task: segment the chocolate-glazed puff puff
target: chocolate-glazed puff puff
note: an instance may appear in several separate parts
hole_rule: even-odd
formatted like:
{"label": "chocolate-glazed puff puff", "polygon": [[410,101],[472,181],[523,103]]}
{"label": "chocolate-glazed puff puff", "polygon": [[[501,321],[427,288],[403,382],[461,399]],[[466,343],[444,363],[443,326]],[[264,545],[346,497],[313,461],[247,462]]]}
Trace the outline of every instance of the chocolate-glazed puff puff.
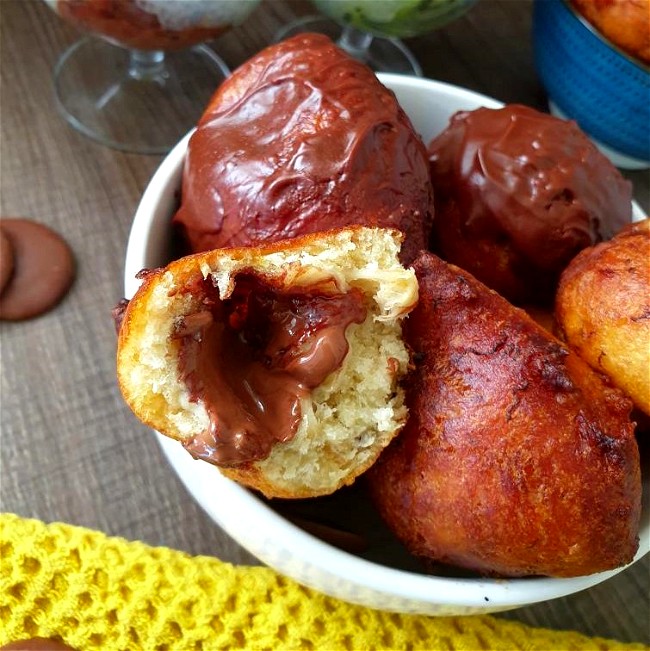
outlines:
{"label": "chocolate-glazed puff puff", "polygon": [[414,263],[420,291],[419,304],[406,321],[404,335],[413,350],[416,367],[406,388],[410,415],[406,427],[368,472],[370,490],[383,518],[412,553],[428,560],[467,568],[486,575],[514,576],[537,575],[569,577],[609,570],[631,561],[637,548],[641,500],[640,462],[630,417],[631,401],[524,313],[466,273],[431,254],[422,254]]}
{"label": "chocolate-glazed puff puff", "polygon": [[434,211],[426,149],[392,92],[382,85],[370,68],[348,56],[323,35],[305,34],[266,48],[235,71],[217,90],[190,140],[183,174],[181,206],[174,218],[194,252],[229,246],[256,245],[355,224],[395,228],[406,234],[400,257],[409,263],[421,249],[426,249]]}
{"label": "chocolate-glazed puff puff", "polygon": [[483,108],[460,112],[453,116],[447,128],[430,143],[429,148],[436,214],[433,230],[432,250],[447,261],[469,271],[479,280],[517,305],[532,304],[551,305],[559,275],[573,257],[582,249],[609,238],[631,219],[631,185],[580,129],[575,122],[563,120],[522,105],[508,105],[498,109]]}

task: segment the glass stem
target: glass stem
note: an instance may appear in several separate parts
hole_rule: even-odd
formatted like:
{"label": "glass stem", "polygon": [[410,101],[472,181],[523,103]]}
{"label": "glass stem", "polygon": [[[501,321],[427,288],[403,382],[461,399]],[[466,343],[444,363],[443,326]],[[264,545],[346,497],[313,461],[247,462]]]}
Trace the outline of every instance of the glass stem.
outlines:
{"label": "glass stem", "polygon": [[368,51],[374,35],[359,30],[351,26],[347,25],[343,29],[342,33],[337,43],[343,50],[355,58],[362,61],[366,61],[368,57]]}
{"label": "glass stem", "polygon": [[151,81],[162,81],[166,78],[165,57],[164,51],[131,49],[129,52],[129,64],[128,73],[130,77],[136,80]]}

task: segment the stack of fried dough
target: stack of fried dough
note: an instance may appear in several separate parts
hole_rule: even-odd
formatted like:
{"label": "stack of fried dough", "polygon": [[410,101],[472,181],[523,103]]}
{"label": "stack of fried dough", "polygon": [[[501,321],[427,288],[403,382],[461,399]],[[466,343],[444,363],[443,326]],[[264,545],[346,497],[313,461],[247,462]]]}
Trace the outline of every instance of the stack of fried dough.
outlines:
{"label": "stack of fried dough", "polygon": [[[364,475],[373,501],[386,523],[411,552],[431,564],[444,563],[495,576],[576,576],[612,569],[630,562],[637,551],[641,504],[641,470],[632,407],[650,412],[649,221],[631,227],[604,243],[630,216],[630,186],[572,124],[562,146],[549,143],[538,159],[493,129],[459,132],[467,118],[458,119],[445,147],[462,147],[457,159],[467,161],[467,150],[495,151],[493,166],[471,192],[454,174],[455,154],[432,145],[429,153],[394,97],[365,66],[349,58],[323,37],[307,34],[267,48],[235,72],[216,93],[188,146],[180,208],[174,220],[193,254],[148,275],[126,309],[118,345],[118,377],[125,400],[139,418],[162,433],[181,441],[191,454],[268,497],[297,498],[326,495]],[[540,285],[557,300],[555,335],[487,285],[495,275],[487,256],[493,250],[508,279],[527,276],[531,232],[563,243],[562,255],[542,258],[549,275]],[[471,243],[474,232],[485,279],[456,265],[446,251],[458,251],[445,224]],[[484,118],[511,125],[518,120],[544,133],[565,128],[526,108],[505,109],[511,113]],[[543,188],[556,165],[573,171],[548,198],[525,196],[526,189]],[[599,197],[585,185],[580,165],[612,181]],[[543,205],[550,200],[552,224],[545,226]],[[518,301],[529,302],[516,284]]]}

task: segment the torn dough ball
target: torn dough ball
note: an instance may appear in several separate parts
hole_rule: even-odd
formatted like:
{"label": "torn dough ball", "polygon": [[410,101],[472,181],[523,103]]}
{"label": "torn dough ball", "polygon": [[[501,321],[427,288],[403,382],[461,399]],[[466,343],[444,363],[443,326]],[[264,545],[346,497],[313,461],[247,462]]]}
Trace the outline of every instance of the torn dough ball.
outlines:
{"label": "torn dough ball", "polygon": [[224,474],[271,497],[300,498],[327,494],[350,483],[371,465],[404,424],[407,415],[400,382],[409,365],[409,354],[402,339],[401,320],[417,303],[417,283],[413,271],[402,266],[397,258],[403,235],[397,230],[351,227],[254,248],[222,249],[188,256],[149,273],[125,310],[119,334],[117,361],[119,383],[125,399],[138,418],[160,432],[180,441],[193,456],[219,466]]}

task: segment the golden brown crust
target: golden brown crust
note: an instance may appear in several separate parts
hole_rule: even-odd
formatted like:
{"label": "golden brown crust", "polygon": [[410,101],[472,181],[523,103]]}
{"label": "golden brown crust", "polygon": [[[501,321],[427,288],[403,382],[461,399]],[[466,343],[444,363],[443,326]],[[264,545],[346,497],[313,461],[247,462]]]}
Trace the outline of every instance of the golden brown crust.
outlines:
{"label": "golden brown crust", "polygon": [[143,280],[138,292],[128,303],[123,313],[118,333],[117,358],[117,373],[118,385],[127,402],[139,411],[138,417],[144,424],[156,429],[161,426],[161,405],[150,405],[145,409],[134,393],[131,383],[127,380],[126,371],[135,363],[136,351],[134,345],[139,333],[144,329],[144,323],[146,315],[146,306],[148,302],[157,277],[161,276],[164,270],[160,269],[144,270],[140,273]]}
{"label": "golden brown crust", "polygon": [[[295,488],[289,489],[279,486],[268,478],[258,466],[252,463],[248,463],[237,467],[220,468],[220,472],[226,477],[243,485],[253,488],[269,499],[305,499],[322,496],[322,494],[306,487]],[[334,492],[334,490],[346,485],[353,483],[357,475],[355,472],[355,477],[334,488],[330,492]],[[360,474],[367,468],[363,468],[358,474]]]}
{"label": "golden brown crust", "polygon": [[530,318],[463,271],[427,253],[414,262],[420,288],[420,302],[405,324],[405,338],[413,349],[416,368],[407,385],[407,403],[411,412],[407,426],[368,473],[373,497],[387,523],[415,555],[493,575],[512,576],[528,575],[575,576],[611,569],[631,561],[636,551],[641,499],[639,456],[629,416],[631,402]]}
{"label": "golden brown crust", "polygon": [[631,397],[639,409],[650,415],[650,218],[630,225],[608,242],[602,243],[581,252],[562,274],[556,299],[556,317],[563,337],[572,348],[595,369],[606,374]]}

